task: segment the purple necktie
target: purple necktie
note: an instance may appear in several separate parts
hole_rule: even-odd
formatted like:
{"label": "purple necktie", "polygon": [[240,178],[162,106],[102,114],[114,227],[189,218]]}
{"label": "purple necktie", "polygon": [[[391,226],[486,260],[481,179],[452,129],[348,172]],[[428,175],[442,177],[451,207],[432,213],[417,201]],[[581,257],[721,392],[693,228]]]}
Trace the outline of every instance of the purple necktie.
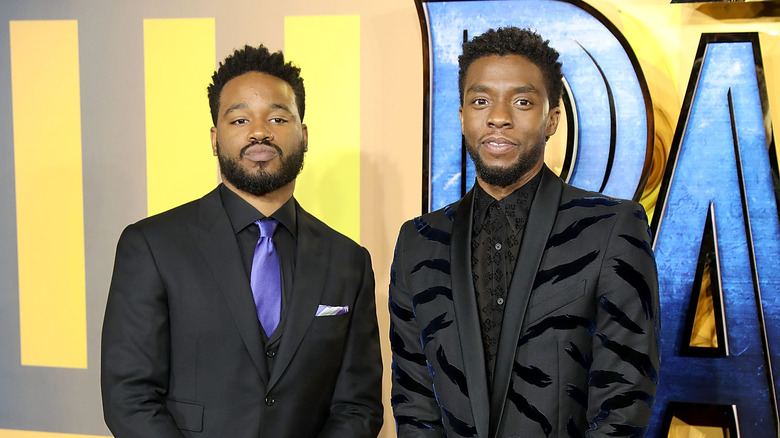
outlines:
{"label": "purple necktie", "polygon": [[281,305],[281,283],[279,259],[272,238],[273,234],[279,222],[273,219],[255,221],[260,230],[260,237],[256,245],[253,258],[250,281],[258,318],[268,337],[272,335],[280,321]]}

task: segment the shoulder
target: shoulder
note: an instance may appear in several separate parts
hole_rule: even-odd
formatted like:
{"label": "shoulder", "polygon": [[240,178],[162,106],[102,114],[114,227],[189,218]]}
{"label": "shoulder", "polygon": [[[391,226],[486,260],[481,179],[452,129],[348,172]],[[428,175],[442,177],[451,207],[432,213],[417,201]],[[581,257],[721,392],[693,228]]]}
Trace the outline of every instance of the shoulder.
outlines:
{"label": "shoulder", "polygon": [[312,214],[308,212],[296,202],[296,220],[298,224],[298,233],[311,232],[319,239],[323,239],[334,248],[343,251],[357,251],[361,252],[366,251],[365,248],[347,236],[333,228]]}
{"label": "shoulder", "polygon": [[423,214],[408,220],[402,225],[402,232],[410,232],[414,229],[417,233],[432,227],[437,229],[450,230],[460,207],[466,208],[461,199],[455,202],[437,210]]}
{"label": "shoulder", "polygon": [[626,215],[647,222],[647,218],[644,207],[638,202],[631,200],[612,197],[596,192],[586,190],[564,183],[559,210],[562,212],[566,211],[587,214],[584,212],[613,212],[617,215]]}
{"label": "shoulder", "polygon": [[450,244],[452,230],[455,219],[460,208],[467,208],[461,199],[440,209],[415,217],[404,222],[399,232],[398,242],[406,241],[415,246],[413,242],[419,239],[426,242],[435,242],[446,245]]}
{"label": "shoulder", "polygon": [[126,227],[122,235],[136,233],[140,233],[162,239],[180,234],[186,230],[188,224],[196,222],[202,218],[215,217],[220,211],[224,212],[218,191],[216,189],[203,197],[186,203],[166,211],[155,214],[140,220]]}
{"label": "shoulder", "polygon": [[133,224],[141,228],[148,228],[163,227],[189,220],[197,216],[199,200],[195,200],[163,212],[152,215]]}
{"label": "shoulder", "polygon": [[568,231],[577,230],[584,235],[588,235],[614,243],[614,239],[609,238],[617,236],[629,241],[647,251],[651,241],[651,236],[646,213],[644,207],[639,202],[607,196],[601,193],[584,190],[564,183],[564,187],[557,215],[555,229],[559,234],[564,234]]}

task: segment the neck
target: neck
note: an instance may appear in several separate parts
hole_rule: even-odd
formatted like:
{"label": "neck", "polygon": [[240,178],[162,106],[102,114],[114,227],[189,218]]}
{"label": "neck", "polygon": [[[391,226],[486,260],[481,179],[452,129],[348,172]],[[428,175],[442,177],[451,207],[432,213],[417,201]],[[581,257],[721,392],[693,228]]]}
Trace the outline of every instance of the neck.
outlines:
{"label": "neck", "polygon": [[254,195],[237,188],[227,180],[223,180],[224,185],[237,194],[255,208],[266,217],[270,217],[275,212],[291,198],[293,194],[295,186],[295,180],[280,188],[272,192],[259,196]]}
{"label": "neck", "polygon": [[527,183],[536,176],[541,169],[544,162],[540,162],[540,163],[527,172],[520,178],[513,183],[505,187],[488,184],[477,174],[477,182],[484,191],[496,200],[501,200],[515,191]]}

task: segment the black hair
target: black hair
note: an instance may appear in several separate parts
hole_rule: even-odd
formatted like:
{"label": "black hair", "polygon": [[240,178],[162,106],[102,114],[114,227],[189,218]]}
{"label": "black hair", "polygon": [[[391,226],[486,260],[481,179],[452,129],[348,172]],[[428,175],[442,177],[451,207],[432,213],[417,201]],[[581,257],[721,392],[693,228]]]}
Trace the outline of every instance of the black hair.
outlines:
{"label": "black hair", "polygon": [[216,127],[219,109],[220,93],[227,82],[236,77],[249,72],[260,72],[274,76],[288,83],[294,92],[300,120],[303,121],[305,106],[305,92],[303,80],[300,76],[300,69],[289,62],[285,62],[283,53],[279,51],[271,54],[265,46],[252,47],[247,45],[242,49],[236,50],[221,63],[212,77],[212,83],[207,87],[207,91],[212,119]]}
{"label": "black hair", "polygon": [[563,91],[561,64],[558,60],[560,54],[549,45],[549,40],[545,40],[535,32],[529,29],[522,29],[515,27],[504,27],[496,29],[491,29],[469,41],[463,43],[463,53],[458,57],[459,67],[458,81],[461,105],[464,98],[465,77],[468,69],[474,61],[480,58],[492,55],[504,56],[512,54],[522,56],[539,67],[543,75],[548,94],[550,109],[558,106]]}

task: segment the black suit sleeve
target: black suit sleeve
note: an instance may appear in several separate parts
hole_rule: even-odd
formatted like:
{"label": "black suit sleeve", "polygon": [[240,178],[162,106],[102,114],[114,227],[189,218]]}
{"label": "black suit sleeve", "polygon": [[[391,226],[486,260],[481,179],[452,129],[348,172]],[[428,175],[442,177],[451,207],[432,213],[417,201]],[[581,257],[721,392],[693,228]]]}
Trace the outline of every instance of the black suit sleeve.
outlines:
{"label": "black suit sleeve", "polygon": [[115,437],[182,437],[172,417],[165,407],[164,401],[168,388],[170,337],[167,300],[165,288],[144,235],[137,225],[131,225],[123,233],[118,243],[113,275],[104,319],[101,348],[101,384],[105,422]]}
{"label": "black suit sleeve", "polygon": [[420,339],[420,332],[412,304],[413,294],[407,284],[408,268],[405,263],[405,238],[416,235],[411,222],[407,222],[401,229],[396,246],[391,271],[391,277],[389,289],[390,333],[392,356],[392,392],[391,402],[396,423],[398,436],[403,438],[424,437],[445,437],[442,425],[441,411],[435,399],[433,386]]}
{"label": "black suit sleeve", "polygon": [[596,325],[593,340],[593,362],[590,369],[587,418],[590,424],[589,437],[613,436],[617,434],[644,435],[654,402],[660,364],[658,347],[660,324],[657,271],[645,214],[641,205],[624,200],[609,239],[598,279]]}
{"label": "black suit sleeve", "polygon": [[369,253],[361,247],[363,276],[355,302],[350,326],[347,335],[347,339],[341,366],[336,382],[328,418],[317,438],[372,438],[377,436],[383,421],[383,408],[381,398],[382,367],[375,301],[375,282]]}

